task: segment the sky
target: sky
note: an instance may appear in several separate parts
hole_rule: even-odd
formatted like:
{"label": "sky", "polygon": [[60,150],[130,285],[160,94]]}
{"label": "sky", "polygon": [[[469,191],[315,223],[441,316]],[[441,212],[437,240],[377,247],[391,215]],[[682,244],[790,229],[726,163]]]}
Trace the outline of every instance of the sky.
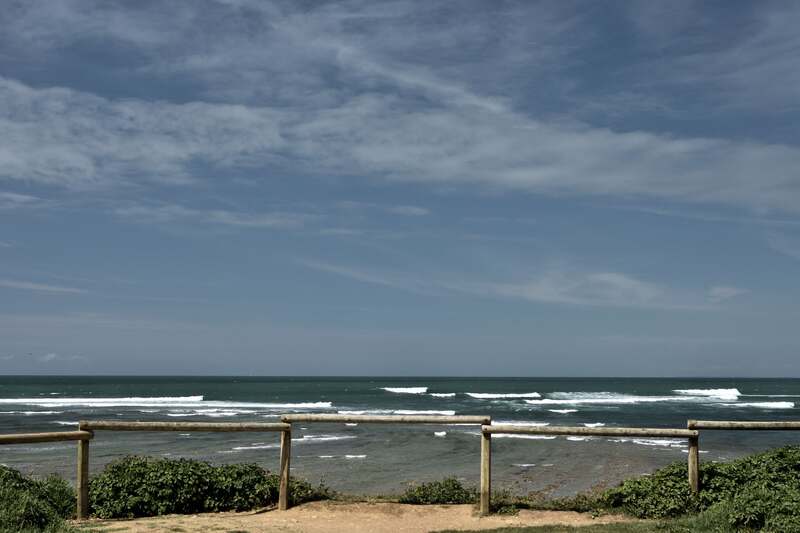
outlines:
{"label": "sky", "polygon": [[0,12],[0,373],[108,374],[596,376],[800,376],[800,31],[800,3],[792,1],[620,2],[351,1],[331,2],[243,0],[125,1],[10,0]]}

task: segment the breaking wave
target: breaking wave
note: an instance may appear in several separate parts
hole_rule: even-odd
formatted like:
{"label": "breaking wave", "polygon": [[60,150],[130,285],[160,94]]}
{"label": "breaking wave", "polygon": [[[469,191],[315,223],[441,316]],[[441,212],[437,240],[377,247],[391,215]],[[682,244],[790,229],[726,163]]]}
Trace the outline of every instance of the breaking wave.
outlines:
{"label": "breaking wave", "polygon": [[737,400],[741,394],[739,390],[735,388],[729,389],[678,389],[671,391],[677,394],[684,395],[693,396],[708,397],[725,400]]}
{"label": "breaking wave", "polygon": [[403,394],[424,394],[428,391],[428,387],[382,387],[381,389],[388,392]]}
{"label": "breaking wave", "polygon": [[541,396],[538,392],[524,393],[475,393],[467,392],[466,395],[477,399],[503,399],[526,398],[540,398]]}

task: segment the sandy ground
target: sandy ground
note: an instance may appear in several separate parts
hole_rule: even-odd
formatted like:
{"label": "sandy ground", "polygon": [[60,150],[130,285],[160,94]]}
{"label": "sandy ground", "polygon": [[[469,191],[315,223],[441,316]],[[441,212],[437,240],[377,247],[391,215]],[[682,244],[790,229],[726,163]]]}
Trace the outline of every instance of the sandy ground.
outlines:
{"label": "sandy ground", "polygon": [[391,503],[367,503],[315,502],[296,507],[284,512],[274,510],[254,513],[227,513],[192,515],[173,515],[162,517],[120,521],[114,520],[105,521],[93,520],[86,524],[88,530],[110,532],[151,532],[158,531],[189,532],[247,532],[251,533],[273,531],[314,533],[344,531],[358,533],[420,533],[447,529],[468,530],[487,529],[510,526],[563,525],[577,526],[601,523],[619,522],[627,519],[617,516],[605,516],[594,519],[588,514],[560,511],[521,511],[517,516],[502,516],[478,517],[471,505],[459,505],[416,506]]}

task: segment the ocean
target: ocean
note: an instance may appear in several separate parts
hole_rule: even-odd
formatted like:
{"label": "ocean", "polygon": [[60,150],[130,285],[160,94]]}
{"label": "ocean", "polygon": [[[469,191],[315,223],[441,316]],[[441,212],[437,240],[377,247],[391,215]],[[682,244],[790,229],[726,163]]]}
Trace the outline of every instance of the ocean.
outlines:
{"label": "ocean", "polygon": [[[800,379],[467,378],[241,377],[35,377],[0,377],[0,433],[51,431],[76,429],[78,419],[102,419],[164,421],[276,421],[281,413],[317,412],[322,413],[488,415],[496,422],[526,425],[685,428],[687,419],[734,420],[796,420],[800,397]],[[441,425],[296,424],[293,433],[292,473],[351,494],[397,494],[410,484],[453,475],[475,485],[479,475],[479,430],[477,426]],[[569,495],[597,485],[612,485],[627,477],[647,473],[670,462],[686,460],[687,444],[681,439],[592,438],[515,435],[493,437],[493,486],[519,492],[544,491],[552,495]],[[277,471],[279,452],[278,433],[176,433],[98,432],[91,444],[91,472],[96,473],[108,462],[129,454],[200,459],[218,463],[254,462]],[[700,439],[701,462],[720,461],[780,445],[800,443],[800,432],[703,432]],[[75,443],[0,446],[0,463],[37,475],[56,473],[74,480]]]}

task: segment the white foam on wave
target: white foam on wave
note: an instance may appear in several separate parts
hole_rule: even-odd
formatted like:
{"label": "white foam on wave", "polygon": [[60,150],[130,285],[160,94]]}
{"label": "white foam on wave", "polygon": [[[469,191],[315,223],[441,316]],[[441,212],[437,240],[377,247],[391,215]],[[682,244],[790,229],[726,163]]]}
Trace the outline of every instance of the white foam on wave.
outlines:
{"label": "white foam on wave", "polygon": [[550,398],[531,400],[524,400],[528,405],[579,405],[586,404],[609,405],[624,405],[641,403],[664,402],[676,402],[707,401],[708,397],[676,396],[645,396],[622,394],[610,392],[591,392],[557,393],[549,393]]}
{"label": "white foam on wave", "polygon": [[430,396],[435,397],[445,398],[446,397],[455,397],[457,393],[429,393]]}
{"label": "white foam on wave", "polygon": [[347,459],[363,459],[367,457],[367,455],[366,454],[363,454],[359,455],[345,455],[344,457]]}
{"label": "white foam on wave", "polygon": [[437,437],[442,437],[440,438],[446,437],[447,433],[446,431],[437,431],[439,432],[434,432],[434,436]]}
{"label": "white foam on wave", "polygon": [[382,387],[381,389],[389,392],[401,394],[422,394],[427,393],[428,387]]}
{"label": "white foam on wave", "polygon": [[578,410],[576,409],[549,409],[548,411],[555,413],[562,414],[568,414],[578,412]]}
{"label": "white foam on wave", "polygon": [[622,443],[626,443],[630,442],[639,445],[660,447],[669,448],[683,448],[687,446],[687,441],[684,439],[672,439],[666,438],[662,439],[654,438],[649,439],[641,438],[617,438],[615,439],[608,439],[609,442]]}
{"label": "white foam on wave", "polygon": [[577,436],[568,436],[567,435],[566,440],[579,442],[586,441],[591,439],[591,437]]}
{"label": "white foam on wave", "polygon": [[475,393],[467,392],[466,395],[477,399],[500,399],[533,398],[540,398],[541,396],[538,392],[524,393]]}
{"label": "white foam on wave", "polygon": [[677,394],[691,396],[710,397],[725,400],[737,400],[741,394],[739,390],[735,388],[731,388],[729,389],[678,389],[671,391]]}
{"label": "white foam on wave", "polygon": [[87,407],[91,408],[106,407],[155,407],[181,409],[201,408],[212,409],[263,409],[267,410],[286,409],[328,409],[333,408],[331,402],[270,403],[206,400],[200,395],[198,396],[166,397],[124,397],[118,398],[110,397],[96,398],[74,397],[46,398],[0,398],[0,404],[11,405],[28,405],[50,407]]}
{"label": "white foam on wave", "polygon": [[357,437],[350,435],[306,435],[296,438],[292,438],[292,442],[303,443],[323,442],[330,441],[334,441],[351,439],[355,439]]}
{"label": "white foam on wave", "polygon": [[523,468],[527,468],[536,466],[536,464],[534,463],[514,463],[516,464],[512,464],[512,466],[520,467]]}
{"label": "white foam on wave", "polygon": [[583,424],[585,427],[592,428],[603,427],[607,424],[601,422],[598,422],[594,423],[585,423]]}
{"label": "white foam on wave", "polygon": [[69,426],[78,425],[78,421],[54,421],[51,423],[64,426]]}
{"label": "white foam on wave", "polygon": [[261,443],[248,446],[240,446],[232,448],[235,451],[256,450],[265,449],[271,449],[278,448],[280,445],[277,443],[262,444]]}
{"label": "white foam on wave", "polygon": [[779,401],[777,402],[747,402],[727,403],[717,404],[729,407],[736,407],[743,408],[741,407],[770,409],[791,409],[795,407],[795,402]]}

